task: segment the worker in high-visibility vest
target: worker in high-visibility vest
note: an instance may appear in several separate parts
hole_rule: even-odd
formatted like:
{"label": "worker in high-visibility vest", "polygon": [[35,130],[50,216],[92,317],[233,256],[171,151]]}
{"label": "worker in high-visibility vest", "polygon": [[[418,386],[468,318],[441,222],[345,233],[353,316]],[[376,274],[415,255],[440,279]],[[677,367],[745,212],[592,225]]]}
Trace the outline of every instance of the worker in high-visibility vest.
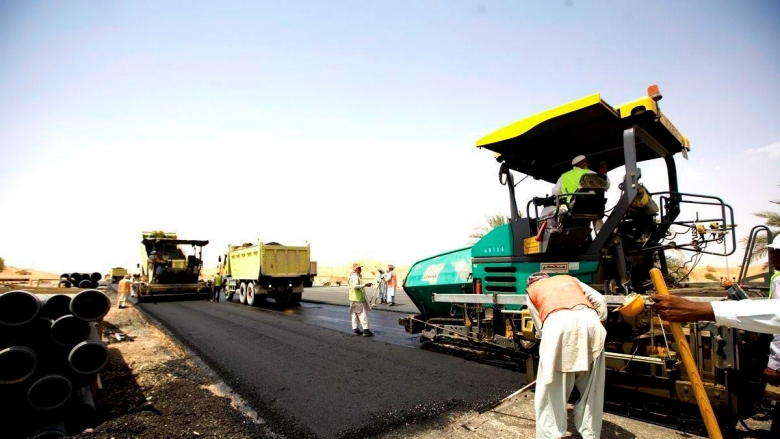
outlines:
{"label": "worker in high-visibility vest", "polygon": [[387,302],[388,306],[395,306],[395,295],[397,284],[397,277],[393,265],[388,265],[388,272],[384,275],[387,283]]}
{"label": "worker in high-visibility vest", "polygon": [[220,294],[222,289],[223,279],[222,275],[218,271],[213,278],[213,302],[219,302]]}
{"label": "worker in high-visibility vest", "polygon": [[[552,195],[565,195],[575,193],[579,187],[580,181],[583,175],[597,173],[590,169],[590,161],[585,155],[578,155],[572,161],[573,168],[561,175],[552,190]],[[603,161],[599,163],[598,175],[606,180],[607,184],[605,190],[609,190],[610,184],[608,176],[606,175],[608,171],[607,164]],[[593,221],[593,228],[597,234],[603,224],[603,220],[599,219]],[[558,212],[563,212],[567,211],[566,204],[563,203]],[[571,196],[562,197],[562,202],[569,203]],[[546,209],[550,210],[550,206]]]}
{"label": "worker in high-visibility vest", "polygon": [[[355,335],[362,335],[365,337],[371,337],[375,334],[369,329],[368,316],[368,311],[370,307],[366,299],[365,292],[365,285],[362,281],[362,264],[355,262],[352,266],[352,271],[349,276],[348,280],[349,290],[349,297],[350,305],[349,309],[351,316],[352,328]],[[363,329],[361,332],[358,326],[359,322]]]}
{"label": "worker in high-visibility vest", "polygon": [[[590,161],[585,155],[579,155],[572,160],[573,168],[561,175],[552,190],[552,195],[564,195],[574,193],[577,191],[582,176],[587,174],[596,173],[590,169]],[[606,179],[607,183],[606,189],[609,189],[610,182],[606,174],[608,170],[606,163],[602,161],[599,166],[598,174]],[[567,203],[570,197],[565,198]]]}
{"label": "worker in high-visibility vest", "polygon": [[607,319],[606,299],[600,293],[571,275],[550,276],[542,271],[528,277],[526,290],[528,297],[527,306],[532,318],[539,342],[539,361],[534,402],[536,417],[536,439],[559,439],[567,433],[567,401],[573,388],[577,387],[580,397],[573,410],[573,424],[583,439],[598,439],[601,433],[605,379],[605,356],[604,347],[606,332],[601,322]]}
{"label": "worker in high-visibility vest", "polygon": [[132,275],[128,274],[118,283],[117,294],[117,308],[125,308],[126,304],[127,298],[131,291],[132,282],[130,279]]}
{"label": "worker in high-visibility vest", "polygon": [[[769,300],[780,300],[780,236],[778,236],[766,247],[770,253],[772,266],[775,270],[770,280]],[[770,355],[767,367],[765,371],[768,383],[776,386],[780,386],[780,334],[775,334],[772,342],[770,346]]]}

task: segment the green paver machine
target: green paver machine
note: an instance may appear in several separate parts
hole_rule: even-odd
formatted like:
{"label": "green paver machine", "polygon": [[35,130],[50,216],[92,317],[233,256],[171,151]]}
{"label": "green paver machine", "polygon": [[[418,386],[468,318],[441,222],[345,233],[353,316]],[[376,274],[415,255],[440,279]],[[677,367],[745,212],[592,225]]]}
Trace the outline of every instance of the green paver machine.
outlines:
{"label": "green paver machine", "polygon": [[[622,304],[629,293],[645,293],[653,287],[648,270],[658,266],[671,286],[670,293],[707,301],[747,297],[745,291],[736,285],[728,290],[716,282],[710,287],[683,286],[675,280],[681,278],[667,264],[667,251],[686,252],[695,259],[705,254],[727,257],[737,250],[732,208],[718,197],[680,192],[674,156],[688,157],[689,142],[659,109],[660,91],[651,85],[648,95],[613,108],[597,93],[513,123],[479,140],[476,147],[491,150],[500,164],[499,181],[509,189],[510,223],[495,228],[472,246],[418,261],[410,270],[402,286],[421,313],[398,321],[409,333],[421,333],[423,341],[483,350],[524,360],[529,381],[534,377],[537,364],[537,342],[532,320],[526,308],[525,283],[530,274],[540,271],[571,274],[606,295],[611,310]],[[668,329],[647,305],[639,315],[630,318],[610,311],[606,347],[608,382],[611,388],[695,405],[696,400]],[[753,402],[763,394],[762,376],[770,337],[704,323],[686,325],[686,332],[714,410],[737,419],[753,414]],[[601,174],[584,174],[575,193],[546,196],[531,193],[521,215],[517,200],[513,171],[553,184],[572,167],[572,159],[583,153],[593,163],[606,162],[608,170],[623,168],[619,199],[607,210],[605,194],[608,183]],[[645,188],[639,163],[660,159],[666,165],[665,181],[649,180]],[[593,225],[602,220],[603,224],[596,232]]]}

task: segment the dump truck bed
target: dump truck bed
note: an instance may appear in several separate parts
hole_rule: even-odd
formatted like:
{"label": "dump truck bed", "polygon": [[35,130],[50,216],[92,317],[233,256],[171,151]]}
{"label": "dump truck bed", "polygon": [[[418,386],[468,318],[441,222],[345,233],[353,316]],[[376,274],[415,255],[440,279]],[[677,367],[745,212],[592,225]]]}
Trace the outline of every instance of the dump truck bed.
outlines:
{"label": "dump truck bed", "polygon": [[228,256],[228,274],[237,279],[257,279],[262,276],[268,277],[289,278],[304,276],[308,275],[310,270],[310,246],[286,246],[260,243],[256,245],[240,247],[231,247]]}

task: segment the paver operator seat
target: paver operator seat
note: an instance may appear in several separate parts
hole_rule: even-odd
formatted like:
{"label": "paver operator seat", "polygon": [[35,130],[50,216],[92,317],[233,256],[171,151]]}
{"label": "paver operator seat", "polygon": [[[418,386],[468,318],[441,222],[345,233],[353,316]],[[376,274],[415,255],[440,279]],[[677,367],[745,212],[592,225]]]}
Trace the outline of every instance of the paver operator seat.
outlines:
{"label": "paver operator seat", "polygon": [[549,244],[558,247],[577,247],[589,240],[591,229],[591,223],[602,219],[605,212],[607,181],[596,174],[586,174],[581,177],[577,190],[572,194],[555,195],[539,201],[546,206],[537,219],[537,226],[540,231],[540,239],[543,233],[549,235]]}

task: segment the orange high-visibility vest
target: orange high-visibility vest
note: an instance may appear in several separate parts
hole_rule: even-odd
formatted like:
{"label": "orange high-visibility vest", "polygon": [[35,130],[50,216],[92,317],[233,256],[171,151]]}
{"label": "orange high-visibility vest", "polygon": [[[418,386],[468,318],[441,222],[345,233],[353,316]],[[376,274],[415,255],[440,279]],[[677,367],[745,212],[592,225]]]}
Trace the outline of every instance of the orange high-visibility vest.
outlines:
{"label": "orange high-visibility vest", "polygon": [[586,297],[577,279],[568,275],[559,275],[548,278],[542,279],[532,284],[527,290],[528,297],[536,307],[539,312],[542,323],[546,320],[547,316],[557,311],[567,309],[571,309],[579,305],[584,305],[592,309],[596,309],[593,305]]}
{"label": "orange high-visibility vest", "polygon": [[125,279],[123,279],[119,282],[118,287],[118,293],[130,293],[132,281]]}
{"label": "orange high-visibility vest", "polygon": [[389,274],[390,275],[388,280],[387,281],[387,286],[390,287],[396,287],[397,283],[395,273],[391,271]]}

